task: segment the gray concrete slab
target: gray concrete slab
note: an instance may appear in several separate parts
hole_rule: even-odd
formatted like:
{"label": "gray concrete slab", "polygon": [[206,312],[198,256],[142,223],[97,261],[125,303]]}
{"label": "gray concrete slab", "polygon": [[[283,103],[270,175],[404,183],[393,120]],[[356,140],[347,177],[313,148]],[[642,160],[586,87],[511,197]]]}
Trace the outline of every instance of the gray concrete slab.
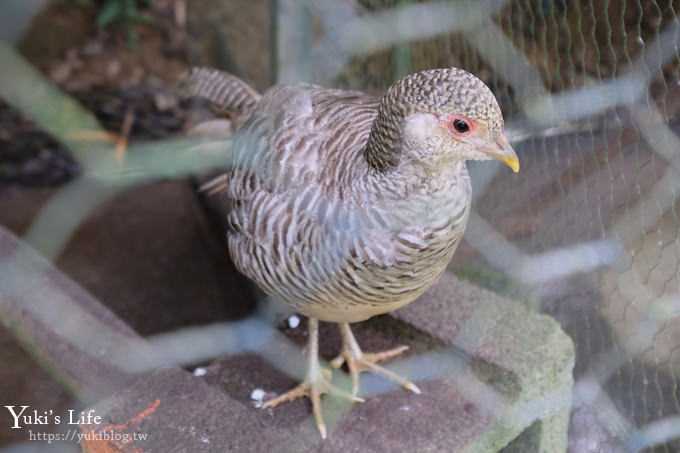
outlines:
{"label": "gray concrete slab", "polygon": [[[91,406],[105,419],[101,426],[119,434],[146,433],[150,437],[137,443],[85,443],[86,452],[106,448],[122,451],[216,451],[496,451],[511,443],[508,451],[565,451],[568,414],[559,399],[571,390],[572,344],[550,317],[530,312],[509,300],[448,275],[420,299],[391,316],[380,316],[355,326],[354,331],[364,351],[375,351],[406,343],[412,349],[387,366],[417,381],[423,392],[420,396],[384,384],[381,379],[362,374],[361,385],[368,402],[352,405],[325,396],[323,406],[330,434],[326,442],[320,439],[310,416],[310,403],[304,399],[269,410],[255,408],[249,394],[257,387],[274,394],[293,388],[296,381],[252,351],[221,358],[206,367],[204,376],[196,376],[177,367],[163,368],[125,385],[121,391]],[[85,312],[102,325],[115,326],[125,335],[137,338],[136,332],[156,333],[244,313],[243,308],[233,307],[242,298],[238,281],[226,257],[209,224],[185,183],[157,183],[124,192],[93,213],[77,232],[57,262],[99,299],[45,263],[40,265],[61,283],[53,292],[64,299],[87,299]],[[51,342],[35,337],[36,344],[53,358],[71,355],[72,369],[84,372],[85,380],[106,377],[78,364],[80,350],[57,339]],[[341,346],[335,326],[322,323],[320,354],[330,360]],[[279,331],[299,346],[305,343],[304,323],[296,329],[280,327]],[[15,305],[4,305],[4,320],[10,317],[31,328]],[[49,324],[33,330],[46,336]],[[187,303],[187,293],[200,296]],[[84,425],[80,430],[86,434],[93,428]],[[21,223],[13,214],[15,229]],[[24,247],[13,239],[13,247]],[[196,303],[200,309],[185,304]]]}

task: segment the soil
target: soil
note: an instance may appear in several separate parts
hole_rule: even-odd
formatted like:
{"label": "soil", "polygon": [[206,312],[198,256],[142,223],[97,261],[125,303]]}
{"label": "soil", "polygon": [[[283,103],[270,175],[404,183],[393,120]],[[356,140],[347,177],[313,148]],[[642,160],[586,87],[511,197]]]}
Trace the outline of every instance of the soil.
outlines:
{"label": "soil", "polygon": [[[129,136],[129,142],[170,137],[182,133],[187,113],[179,107],[174,91],[179,75],[188,68],[186,32],[183,25],[175,22],[174,1],[156,1],[150,10],[142,11],[155,17],[155,25],[133,25],[133,31],[137,37],[137,45],[133,48],[128,47],[122,27],[116,26],[102,30],[96,27],[93,7],[82,6],[72,1],[56,1],[51,3],[34,18],[17,47],[23,56],[62,90],[76,99],[80,104],[93,113],[106,130],[116,135],[121,133],[126,115],[132,115],[133,121]],[[65,147],[43,132],[30,120],[0,98],[0,185],[14,184],[51,186],[64,183],[80,173],[80,169]]]}

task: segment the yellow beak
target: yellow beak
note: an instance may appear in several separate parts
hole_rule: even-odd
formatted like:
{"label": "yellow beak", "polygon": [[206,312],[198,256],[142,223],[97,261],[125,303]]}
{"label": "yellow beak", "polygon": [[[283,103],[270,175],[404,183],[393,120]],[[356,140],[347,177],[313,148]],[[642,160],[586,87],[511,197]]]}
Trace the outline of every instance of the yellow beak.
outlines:
{"label": "yellow beak", "polygon": [[492,148],[481,148],[480,151],[494,158],[499,160],[507,165],[516,173],[519,171],[520,165],[518,158],[515,152],[504,135],[500,134],[496,140],[496,145]]}

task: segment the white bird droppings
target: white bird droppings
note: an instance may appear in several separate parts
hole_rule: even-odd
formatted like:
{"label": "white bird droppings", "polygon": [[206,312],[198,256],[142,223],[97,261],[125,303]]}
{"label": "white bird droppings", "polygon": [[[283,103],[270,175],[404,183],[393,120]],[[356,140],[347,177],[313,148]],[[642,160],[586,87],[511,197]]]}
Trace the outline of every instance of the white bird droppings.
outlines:
{"label": "white bird droppings", "polygon": [[263,399],[266,393],[263,389],[257,388],[256,388],[251,392],[250,397],[254,402],[254,406],[257,408],[261,407],[263,403]]}
{"label": "white bird droppings", "polygon": [[265,392],[263,389],[257,388],[251,392],[250,397],[253,400],[261,400],[264,398]]}
{"label": "white bird droppings", "polygon": [[299,326],[300,322],[300,318],[296,315],[293,315],[289,317],[287,321],[289,327],[293,329],[297,328]]}

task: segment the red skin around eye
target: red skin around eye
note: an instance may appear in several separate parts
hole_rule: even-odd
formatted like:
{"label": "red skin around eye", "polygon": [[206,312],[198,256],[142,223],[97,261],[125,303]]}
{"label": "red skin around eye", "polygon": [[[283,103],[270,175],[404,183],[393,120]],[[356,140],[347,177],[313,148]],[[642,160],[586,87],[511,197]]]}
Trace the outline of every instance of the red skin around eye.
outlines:
{"label": "red skin around eye", "polygon": [[[471,119],[467,117],[460,115],[450,115],[452,116],[441,117],[440,122],[453,133],[458,136],[465,136],[469,135],[473,133],[477,130],[477,124]],[[469,128],[467,132],[462,133],[456,130],[453,125],[454,120],[459,120],[463,121],[467,124]]]}

